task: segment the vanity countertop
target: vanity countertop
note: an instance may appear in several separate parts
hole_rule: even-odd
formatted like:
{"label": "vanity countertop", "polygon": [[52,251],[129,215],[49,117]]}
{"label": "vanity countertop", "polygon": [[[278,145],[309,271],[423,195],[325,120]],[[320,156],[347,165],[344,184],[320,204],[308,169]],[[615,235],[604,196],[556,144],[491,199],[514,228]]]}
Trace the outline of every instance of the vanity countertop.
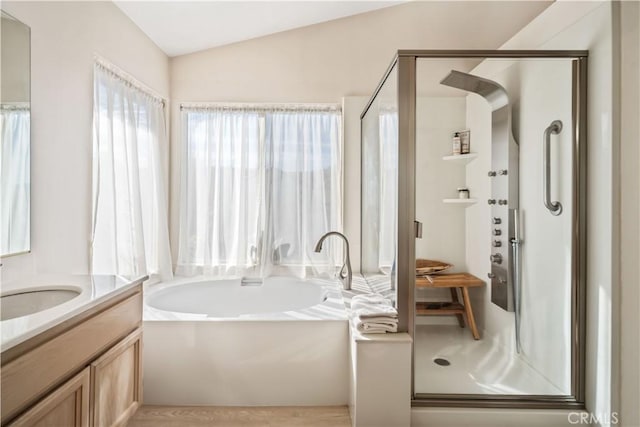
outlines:
{"label": "vanity countertop", "polygon": [[131,279],[118,276],[102,275],[58,275],[39,275],[28,278],[2,283],[1,290],[2,295],[47,289],[51,288],[76,290],[81,291],[79,295],[72,299],[61,304],[33,314],[6,320],[0,321],[0,347],[3,357],[7,351],[66,321],[67,321],[124,293],[145,281],[147,276]]}

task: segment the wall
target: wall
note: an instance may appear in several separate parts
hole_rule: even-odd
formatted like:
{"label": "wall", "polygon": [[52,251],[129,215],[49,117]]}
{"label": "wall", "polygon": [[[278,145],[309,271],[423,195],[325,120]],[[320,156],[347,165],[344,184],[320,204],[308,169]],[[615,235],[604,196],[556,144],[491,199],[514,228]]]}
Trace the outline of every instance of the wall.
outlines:
{"label": "wall", "polygon": [[94,54],[98,54],[134,76],[166,98],[169,94],[169,65],[167,56],[111,2],[11,2],[4,1],[1,8],[31,27],[32,163],[32,250],[30,254],[3,259],[2,280],[10,280],[36,272],[81,274],[88,272],[88,252],[91,222],[91,193],[93,66]]}
{"label": "wall", "polygon": [[[343,200],[345,205],[348,203],[351,210],[360,212],[361,208],[360,192],[361,186],[361,155],[360,144],[350,143],[344,146],[343,166],[344,170],[343,183]],[[360,116],[368,100],[367,96],[349,96],[342,99],[343,119],[343,135],[344,141],[360,141],[361,130],[360,123]],[[360,215],[345,215],[343,223],[344,229],[349,231],[348,235],[350,243],[352,269],[360,272],[360,266],[361,240]]]}
{"label": "wall", "polygon": [[[171,59],[172,129],[171,204],[171,241],[176,242],[178,232],[179,149],[180,133],[179,106],[181,102],[205,101],[239,102],[339,102],[345,96],[368,96],[372,93],[397,49],[441,49],[450,48],[469,49],[497,47],[548,6],[550,2],[414,2],[389,8],[178,57]],[[349,228],[349,224],[359,224],[359,193],[345,199],[345,232],[352,241],[357,231]],[[345,170],[345,182],[355,179],[358,169],[347,166]],[[355,164],[359,159],[345,157],[345,165]],[[360,144],[360,140],[345,140],[345,146]],[[452,31],[451,22],[457,23],[457,31]],[[359,254],[352,252],[352,258],[359,258]],[[174,260],[177,249],[174,244]]]}
{"label": "wall", "polygon": [[442,157],[452,154],[452,137],[454,132],[464,130],[466,125],[465,115],[466,101],[464,97],[433,98],[417,97],[416,116],[420,118],[416,124],[416,220],[423,222],[423,238],[416,240],[416,258],[424,258],[440,260],[453,264],[452,272],[466,271],[465,252],[465,241],[464,206],[443,203],[443,199],[458,198],[457,188],[465,186],[465,166],[456,163],[444,161]]}
{"label": "wall", "polygon": [[[492,61],[481,65],[501,65],[502,71],[484,71],[487,67],[479,66],[473,73],[496,81],[506,89],[512,108],[512,125],[514,138],[519,143],[519,207],[522,233],[521,338],[522,352],[518,355],[565,394],[570,394],[570,373],[571,314],[570,293],[571,287],[572,203],[571,60],[528,60],[524,61]],[[469,186],[481,185],[480,203],[467,209],[467,253],[473,275],[485,277],[490,268],[489,258],[491,240],[501,240],[504,250],[509,251],[509,242],[504,238],[489,235],[492,228],[506,230],[506,218],[502,218],[504,224],[492,226],[485,200],[491,197],[490,180],[486,172],[491,169],[491,147],[490,111],[485,100],[476,95],[468,95],[467,121],[480,159],[468,166],[467,180]],[[513,312],[507,312],[491,302],[489,286],[480,304],[476,305],[487,339],[493,339],[505,347],[505,351],[515,355],[515,321]],[[552,137],[551,158],[551,194],[553,200],[559,200],[563,206],[562,215],[552,216],[542,204],[543,185],[541,136],[544,130],[553,120],[561,120],[565,127],[560,134]]]}
{"label": "wall", "polygon": [[638,140],[640,133],[640,78],[640,2],[622,2],[619,9],[620,41],[620,120],[620,176],[620,224],[619,228],[620,242],[619,256],[620,264],[620,298],[621,304],[619,317],[621,332],[620,341],[620,354],[615,361],[619,362],[621,387],[619,409],[622,426],[640,426],[640,406],[637,401],[640,394],[640,310],[640,288],[637,281],[640,276],[640,175],[638,165],[640,165],[640,150]]}
{"label": "wall", "polygon": [[[465,255],[465,206],[456,204],[444,204],[443,199],[458,198],[457,188],[466,186],[465,177],[465,165],[452,161],[443,161],[442,156],[452,155],[452,137],[454,132],[466,129],[466,97],[426,97],[418,96],[415,115],[419,118],[416,123],[416,220],[423,222],[423,238],[416,240],[416,257],[443,261],[454,265],[449,272],[462,272],[467,271]],[[450,289],[423,289],[417,291],[416,300],[433,301],[451,301]],[[454,316],[423,316],[416,319],[420,324],[429,323],[443,323],[458,324]],[[416,90],[420,91],[423,80],[419,79]],[[419,69],[426,64],[418,62]]]}
{"label": "wall", "polygon": [[1,85],[0,94],[1,92],[3,102],[29,102],[29,43],[30,37],[28,27],[12,19],[3,17],[2,18],[1,32],[2,48],[0,52],[1,56],[2,72]]}

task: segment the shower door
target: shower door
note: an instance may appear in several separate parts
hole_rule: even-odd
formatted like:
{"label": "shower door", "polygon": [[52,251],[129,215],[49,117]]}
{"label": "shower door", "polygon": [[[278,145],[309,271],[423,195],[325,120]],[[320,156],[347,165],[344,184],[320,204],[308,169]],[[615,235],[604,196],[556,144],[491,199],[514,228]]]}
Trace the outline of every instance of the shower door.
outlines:
{"label": "shower door", "polygon": [[[580,154],[578,140],[580,59],[553,56],[532,58],[522,57],[507,58],[473,57],[416,59],[416,219],[423,223],[423,239],[416,241],[416,258],[453,264],[449,270],[417,279],[414,342],[414,395],[433,401],[448,399],[543,401],[550,405],[578,403],[581,398],[579,363],[581,349],[576,346],[581,273],[579,223]],[[466,138],[459,154],[455,138]]]}
{"label": "shower door", "polygon": [[[380,254],[392,249],[395,255],[389,287],[396,294],[401,324],[406,315],[406,330],[414,336],[413,379],[414,405],[580,407],[584,402],[585,268],[585,164],[586,52],[546,51],[400,51],[382,82],[388,86],[391,77],[396,85],[398,138],[394,144],[397,185],[393,248],[378,239],[376,249],[366,242],[363,220],[363,273],[367,276],[365,249]],[[448,266],[444,271],[415,271],[416,259],[427,265]],[[380,197],[383,193],[363,182],[363,207],[367,189]],[[372,157],[363,145],[363,174]],[[363,144],[367,117],[363,113]],[[414,238],[419,227],[423,238]],[[375,113],[381,124],[382,112]]]}

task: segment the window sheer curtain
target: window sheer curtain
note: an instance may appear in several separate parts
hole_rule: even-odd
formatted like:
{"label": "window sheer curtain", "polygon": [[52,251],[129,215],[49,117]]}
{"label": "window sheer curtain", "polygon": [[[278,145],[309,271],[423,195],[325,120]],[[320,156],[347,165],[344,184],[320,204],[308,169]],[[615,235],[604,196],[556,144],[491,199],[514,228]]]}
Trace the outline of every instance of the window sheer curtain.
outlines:
{"label": "window sheer curtain", "polygon": [[219,108],[202,110],[183,110],[182,119],[184,128],[180,226],[178,262],[175,273],[183,275],[203,274],[220,275],[239,275],[257,263],[258,237],[261,200],[261,136],[263,132],[258,112]]}
{"label": "window sheer curtain", "polygon": [[3,104],[0,108],[1,143],[0,148],[0,193],[0,254],[18,253],[29,250],[30,234],[30,154],[30,113],[29,106]]}
{"label": "window sheer curtain", "polygon": [[397,185],[398,163],[398,114],[396,109],[382,109],[379,116],[379,124],[380,142],[379,146],[380,166],[380,195],[381,199],[379,215],[379,255],[378,264],[381,271],[389,272],[395,260],[396,250],[397,222]]}
{"label": "window sheer curtain", "polygon": [[323,254],[314,253],[315,244],[324,233],[333,230],[342,230],[342,177],[341,116],[339,111],[308,108],[301,108],[296,110],[276,110],[266,114],[265,145],[265,170],[266,174],[265,197],[265,241],[269,243],[263,264],[276,273],[284,272],[303,277],[309,274],[318,274],[326,272],[339,263],[343,244],[341,240],[328,239],[323,246]]}
{"label": "window sheer curtain", "polygon": [[328,241],[322,253],[317,255],[313,250],[316,242],[326,231],[342,229],[342,172],[341,113],[337,106],[316,105],[292,106],[185,106],[182,111],[183,131],[182,203],[180,223],[180,241],[177,274],[253,275],[262,277],[277,274],[305,275],[332,272],[340,261],[341,249],[340,242]]}
{"label": "window sheer curtain", "polygon": [[93,274],[115,274],[134,277],[148,274],[164,280],[172,277],[171,261],[168,234],[166,194],[164,188],[165,181],[160,155],[160,146],[165,143],[166,134],[164,105],[162,101],[145,92],[104,64],[96,63],[94,70],[94,114],[93,159],[93,224],[91,268]]}

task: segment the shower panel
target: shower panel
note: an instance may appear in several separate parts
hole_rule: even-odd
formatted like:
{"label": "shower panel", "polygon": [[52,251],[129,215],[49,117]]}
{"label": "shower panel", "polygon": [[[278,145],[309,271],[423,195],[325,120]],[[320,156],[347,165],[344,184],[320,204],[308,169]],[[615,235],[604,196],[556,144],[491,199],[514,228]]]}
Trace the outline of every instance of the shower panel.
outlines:
{"label": "shower panel", "polygon": [[488,102],[491,108],[491,147],[492,167],[488,174],[491,181],[491,198],[487,201],[491,208],[491,272],[487,275],[491,280],[491,302],[508,311],[516,311],[516,321],[518,321],[519,268],[516,264],[519,260],[520,233],[516,228],[519,223],[517,216],[519,211],[518,179],[519,147],[512,134],[511,119],[511,107],[506,90],[496,82],[474,75],[454,70],[439,83],[444,85],[478,94]]}

